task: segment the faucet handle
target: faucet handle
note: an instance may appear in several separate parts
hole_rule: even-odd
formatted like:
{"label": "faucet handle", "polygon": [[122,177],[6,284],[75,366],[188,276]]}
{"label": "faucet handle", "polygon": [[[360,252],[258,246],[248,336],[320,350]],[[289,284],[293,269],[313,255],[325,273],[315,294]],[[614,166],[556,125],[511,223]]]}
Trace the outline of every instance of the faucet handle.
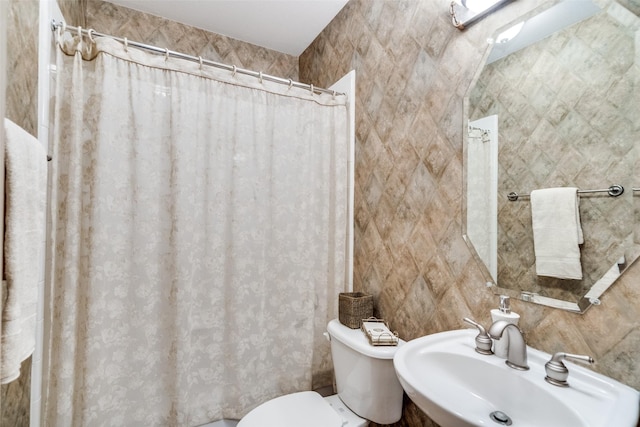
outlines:
{"label": "faucet handle", "polygon": [[552,357],[545,365],[546,376],[545,380],[551,384],[562,387],[566,387],[569,385],[567,380],[569,372],[566,366],[563,362],[564,359],[592,364],[594,363],[594,359],[589,356],[583,355],[578,355],[561,352],[557,352]]}
{"label": "faucet handle", "polygon": [[484,327],[478,323],[471,319],[464,317],[463,321],[472,325],[476,327],[479,332],[475,339],[476,346],[475,351],[481,354],[488,355],[494,354],[492,350],[491,350],[493,342],[487,333]]}

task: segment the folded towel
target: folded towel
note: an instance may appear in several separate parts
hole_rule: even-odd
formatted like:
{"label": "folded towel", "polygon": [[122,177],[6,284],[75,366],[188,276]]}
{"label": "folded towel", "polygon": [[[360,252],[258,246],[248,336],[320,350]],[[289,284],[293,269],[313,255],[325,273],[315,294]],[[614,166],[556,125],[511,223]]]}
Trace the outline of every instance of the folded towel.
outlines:
{"label": "folded towel", "polygon": [[533,233],[537,275],[567,279],[582,280],[582,273],[579,244],[583,243],[583,237],[579,214],[579,200],[576,188],[551,188],[532,191],[530,198],[531,202]]}
{"label": "folded towel", "polygon": [[47,180],[47,166],[46,153],[39,141],[13,122],[5,118],[5,224],[4,247],[4,271],[2,311],[2,329],[1,333],[2,353],[0,361],[0,383],[8,383],[20,376],[20,363],[31,355],[35,347],[38,284],[41,276],[41,261],[43,257]]}

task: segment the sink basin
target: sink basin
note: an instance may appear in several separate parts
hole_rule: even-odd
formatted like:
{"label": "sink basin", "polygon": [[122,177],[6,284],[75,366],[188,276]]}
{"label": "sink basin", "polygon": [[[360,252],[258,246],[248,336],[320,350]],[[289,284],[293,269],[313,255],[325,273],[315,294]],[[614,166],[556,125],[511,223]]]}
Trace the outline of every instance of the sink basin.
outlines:
{"label": "sink basin", "polygon": [[544,365],[552,356],[528,346],[528,362],[531,370],[519,371],[506,366],[505,360],[493,355],[482,355],[475,352],[476,329],[464,329],[433,334],[410,341],[398,349],[394,358],[394,364],[400,383],[412,401],[434,421],[443,427],[492,426],[509,425],[516,427],[612,427],[637,427],[640,398],[637,391],[612,379],[577,365],[564,361],[569,370],[569,388],[557,387],[546,382]]}

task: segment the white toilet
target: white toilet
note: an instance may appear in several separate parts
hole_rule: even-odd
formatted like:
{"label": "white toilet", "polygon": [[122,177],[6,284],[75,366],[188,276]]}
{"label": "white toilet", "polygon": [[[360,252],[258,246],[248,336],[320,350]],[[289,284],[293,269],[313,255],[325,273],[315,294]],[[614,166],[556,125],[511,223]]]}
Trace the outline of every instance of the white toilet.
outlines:
{"label": "white toilet", "polygon": [[[312,391],[294,393],[276,398],[262,404],[251,411],[241,420],[237,427],[366,427],[370,421],[380,424],[391,424],[400,420],[402,413],[403,390],[396,376],[393,364],[393,357],[397,349],[397,346],[371,346],[361,329],[350,329],[335,319],[330,321],[327,327],[331,342],[331,348],[338,394],[324,398]],[[404,341],[400,340],[399,345],[403,345]]]}

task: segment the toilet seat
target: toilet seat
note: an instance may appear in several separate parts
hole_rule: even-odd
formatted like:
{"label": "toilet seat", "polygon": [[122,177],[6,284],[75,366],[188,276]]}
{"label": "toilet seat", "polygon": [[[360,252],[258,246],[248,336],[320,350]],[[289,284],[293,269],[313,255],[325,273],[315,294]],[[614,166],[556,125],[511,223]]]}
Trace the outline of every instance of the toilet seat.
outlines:
{"label": "toilet seat", "polygon": [[243,417],[237,427],[338,427],[343,426],[343,420],[322,397],[319,393],[306,391],[286,395],[270,400],[258,406]]}

